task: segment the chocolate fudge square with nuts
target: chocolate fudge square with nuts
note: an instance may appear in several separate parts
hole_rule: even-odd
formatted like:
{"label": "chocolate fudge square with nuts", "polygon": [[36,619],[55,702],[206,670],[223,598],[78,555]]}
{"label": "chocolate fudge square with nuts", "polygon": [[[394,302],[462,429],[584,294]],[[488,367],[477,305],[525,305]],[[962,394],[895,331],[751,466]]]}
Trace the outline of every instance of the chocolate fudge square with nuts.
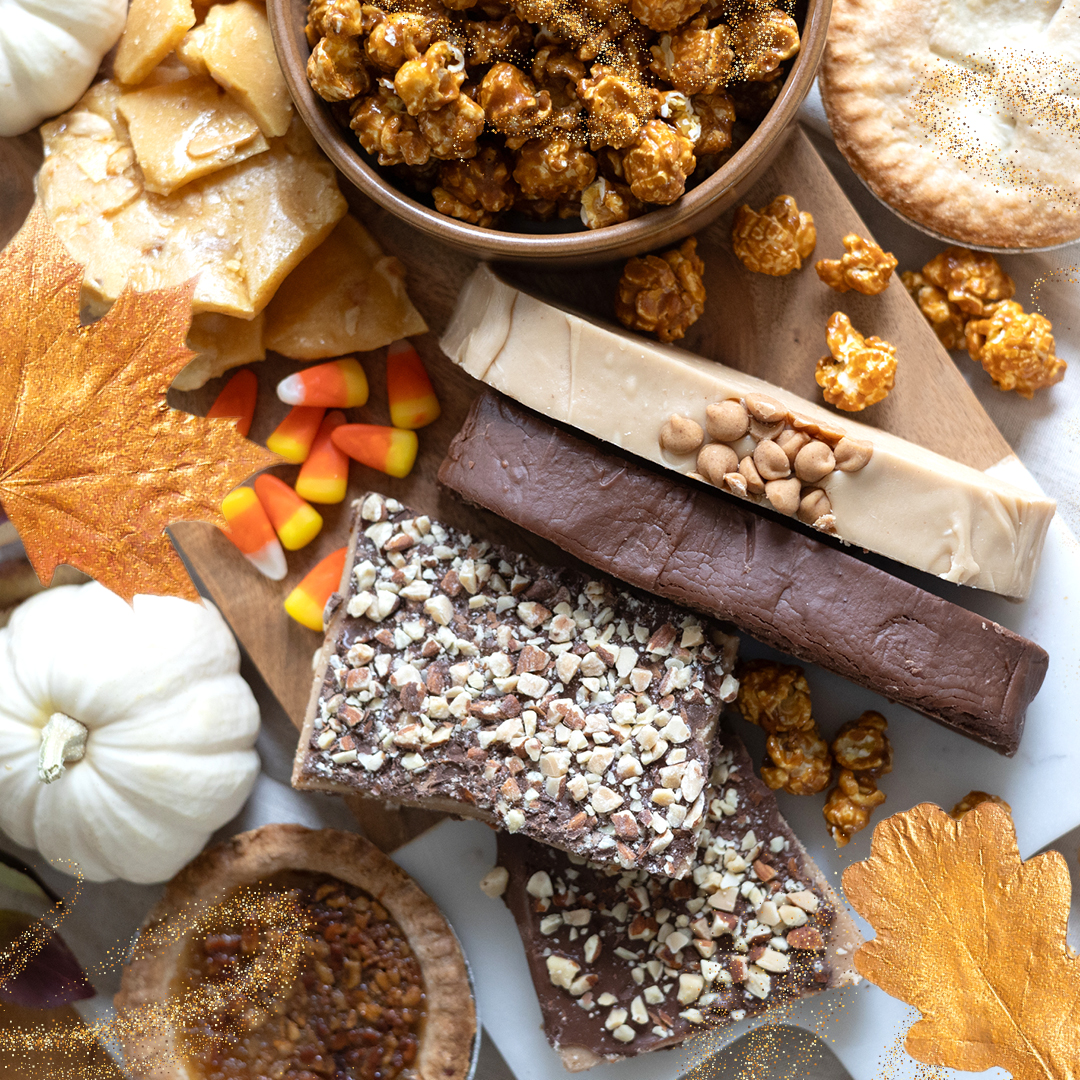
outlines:
{"label": "chocolate fudge square with nuts", "polygon": [[499,835],[498,865],[481,884],[492,895],[500,893],[516,918],[542,1011],[545,1033],[570,1071],[678,1044],[696,1032],[766,1013],[811,993],[860,981],[851,960],[862,939],[849,914],[781,816],[774,796],[756,776],[741,740],[722,729],[717,738],[704,827],[691,876],[680,880],[601,866],[516,836]]}
{"label": "chocolate fudge square with nuts", "polygon": [[738,690],[732,672],[738,640],[707,621],[667,603],[571,568],[547,566],[456,531],[375,492],[356,502],[342,590],[329,603],[330,618],[294,766],[293,784],[296,788],[366,796],[479,819],[601,863],[680,878],[689,872],[706,814],[706,786],[719,710]]}

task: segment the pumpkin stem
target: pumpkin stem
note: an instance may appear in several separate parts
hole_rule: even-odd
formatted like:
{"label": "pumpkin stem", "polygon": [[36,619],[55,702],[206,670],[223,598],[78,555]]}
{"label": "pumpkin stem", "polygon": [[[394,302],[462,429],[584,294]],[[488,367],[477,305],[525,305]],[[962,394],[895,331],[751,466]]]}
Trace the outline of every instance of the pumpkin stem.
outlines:
{"label": "pumpkin stem", "polygon": [[62,713],[57,712],[52,714],[42,731],[42,739],[39,753],[38,774],[40,780],[47,784],[58,780],[65,770],[65,763],[82,759],[84,755],[89,731],[84,725]]}

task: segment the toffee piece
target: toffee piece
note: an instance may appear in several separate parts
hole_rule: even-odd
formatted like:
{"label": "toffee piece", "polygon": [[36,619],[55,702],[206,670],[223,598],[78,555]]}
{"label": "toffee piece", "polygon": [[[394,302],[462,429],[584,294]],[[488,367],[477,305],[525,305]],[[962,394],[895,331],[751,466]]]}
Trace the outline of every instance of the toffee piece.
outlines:
{"label": "toffee piece", "polygon": [[678,1044],[699,1030],[766,1013],[810,993],[859,982],[851,956],[862,940],[849,914],[781,816],[774,796],[755,776],[742,741],[725,731],[718,735],[707,815],[691,877],[676,881],[638,871],[619,873],[514,836],[499,835],[497,863],[509,873],[504,899],[517,921],[541,1007],[546,1036],[571,1072]]}
{"label": "toffee piece", "polygon": [[710,749],[721,704],[738,692],[732,669],[738,640],[686,611],[564,567],[549,567],[462,534],[374,492],[356,502],[349,557],[318,664],[315,683],[294,766],[294,787],[353,794],[474,817],[604,863],[680,877],[687,874],[703,821]]}
{"label": "toffee piece", "polygon": [[[477,1031],[475,1008],[464,958],[454,934],[435,905],[407,874],[365,839],[353,834],[288,825],[270,825],[238,836],[203,853],[172,880],[144,926],[115,1001],[119,1017],[163,1008],[168,1024],[133,1021],[123,1026],[125,1060],[132,1075],[142,1080],[309,1080],[312,1075],[348,1076],[358,1080],[463,1080],[468,1075]],[[296,917],[267,923],[255,911],[259,896],[276,900]],[[183,1001],[210,1003],[211,1008],[184,1006]],[[278,985],[285,971],[292,977],[288,986]]]}

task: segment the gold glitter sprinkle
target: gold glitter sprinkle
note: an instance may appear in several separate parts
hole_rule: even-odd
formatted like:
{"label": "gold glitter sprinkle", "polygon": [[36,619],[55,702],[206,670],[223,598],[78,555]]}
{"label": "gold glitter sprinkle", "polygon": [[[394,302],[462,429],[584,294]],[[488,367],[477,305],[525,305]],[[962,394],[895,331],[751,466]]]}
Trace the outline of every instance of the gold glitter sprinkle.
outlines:
{"label": "gold glitter sprinkle", "polygon": [[[243,921],[267,928],[266,945],[238,967],[233,976],[219,983],[204,984],[164,1000],[129,1010],[111,1020],[102,1020],[78,1029],[53,1022],[18,1028],[0,1028],[0,1056],[18,1057],[30,1052],[80,1056],[96,1044],[105,1046],[118,1057],[121,1044],[132,1048],[153,1032],[186,1030],[186,1050],[192,1046],[195,1019],[234,1008],[238,1000],[249,1001],[253,1007],[268,1007],[297,976],[311,922],[290,896],[243,887],[223,902],[201,912],[190,906],[177,917],[144,929],[135,947],[135,956],[156,952],[193,934],[204,936]],[[81,1064],[53,1069],[49,1080],[105,1080],[116,1075],[110,1064],[88,1068]],[[22,944],[1,956],[0,985],[19,971],[40,946],[36,937],[25,947],[34,951],[24,956]],[[48,916],[40,922],[51,928],[38,931],[46,938],[52,932],[54,917]],[[155,1063],[164,1059],[159,1043],[155,1045]],[[217,1033],[238,1038],[240,1033],[226,1028]],[[112,964],[98,967],[115,966],[119,951],[109,950],[114,957]],[[178,1055],[165,1055],[164,1060],[180,1060]]]}
{"label": "gold glitter sprinkle", "polygon": [[1015,160],[1021,150],[994,145],[972,124],[973,114],[997,118],[1007,127],[1028,126],[1036,137],[1061,136],[1080,148],[1080,101],[1074,94],[1080,82],[1080,65],[1068,63],[1061,57],[1003,47],[982,55],[969,55],[948,66],[939,66],[925,75],[914,90],[910,106],[919,124],[925,129],[942,157],[959,162],[965,171],[983,177],[1001,188],[1022,188],[1052,203],[1080,210],[1080,189],[1047,180],[1025,163]]}

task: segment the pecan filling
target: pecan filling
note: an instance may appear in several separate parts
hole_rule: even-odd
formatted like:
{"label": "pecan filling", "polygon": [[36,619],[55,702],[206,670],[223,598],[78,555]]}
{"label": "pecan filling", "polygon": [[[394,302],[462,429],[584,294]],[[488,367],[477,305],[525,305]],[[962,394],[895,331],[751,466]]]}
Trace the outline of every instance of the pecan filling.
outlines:
{"label": "pecan filling", "polygon": [[[199,1080],[392,1080],[412,1077],[425,1013],[425,996],[420,967],[401,928],[378,902],[359,889],[324,874],[288,871],[273,876],[261,885],[274,892],[289,892],[311,922],[300,967],[292,986],[276,993],[267,1005],[237,994],[222,1010],[194,1019],[182,1035],[185,1059]],[[253,923],[242,921],[221,931],[187,941],[178,976],[183,991],[206,984],[224,986],[259,949],[261,936],[269,932]]]}

